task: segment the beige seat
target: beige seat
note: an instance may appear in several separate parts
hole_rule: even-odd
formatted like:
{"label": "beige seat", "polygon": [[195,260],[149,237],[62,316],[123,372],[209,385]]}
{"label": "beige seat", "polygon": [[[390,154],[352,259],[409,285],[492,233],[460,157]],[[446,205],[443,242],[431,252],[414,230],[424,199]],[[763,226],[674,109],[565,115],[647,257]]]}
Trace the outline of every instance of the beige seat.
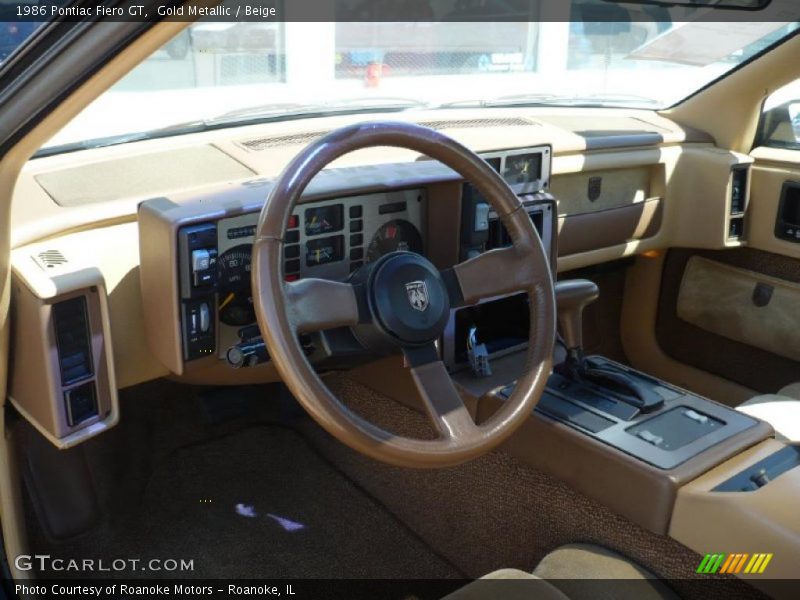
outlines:
{"label": "beige seat", "polygon": [[776,431],[776,439],[792,443],[800,443],[800,383],[795,383],[781,389],[777,394],[768,394],[757,396],[745,402],[736,409],[740,411],[770,423]]}
{"label": "beige seat", "polygon": [[[505,600],[668,600],[678,599],[673,591],[653,574],[639,565],[612,551],[598,546],[583,544],[572,544],[561,547],[545,556],[533,572],[529,573],[516,569],[503,569],[489,574],[447,596],[444,600],[490,600],[495,598]],[[603,582],[597,580],[614,580]]]}

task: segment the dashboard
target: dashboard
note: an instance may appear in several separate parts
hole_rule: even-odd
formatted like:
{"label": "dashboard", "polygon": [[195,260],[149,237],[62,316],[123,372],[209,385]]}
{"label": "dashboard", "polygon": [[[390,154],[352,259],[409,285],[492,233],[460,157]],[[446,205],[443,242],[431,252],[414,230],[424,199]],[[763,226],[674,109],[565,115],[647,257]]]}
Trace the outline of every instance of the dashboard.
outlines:
{"label": "dashboard", "polygon": [[[168,375],[186,382],[216,385],[276,381],[277,373],[269,361],[235,372],[225,360],[232,345],[259,337],[250,292],[250,254],[255,226],[279,166],[287,163],[299,144],[277,135],[287,128],[303,133],[308,124],[293,123],[242,130],[176,139],[173,147],[147,143],[33,160],[19,184],[26,201],[13,203],[13,301],[25,325],[14,338],[18,364],[52,364],[41,376],[30,377],[17,367],[10,392],[16,407],[61,447],[67,447],[113,425],[117,418],[116,389]],[[548,114],[496,111],[497,119],[464,120],[461,112],[436,125],[479,153],[521,197],[550,254],[553,269],[565,270],[669,246],[695,243],[729,247],[745,243],[728,236],[732,219],[727,201],[708,206],[697,219],[695,207],[684,211],[684,198],[695,197],[698,172],[704,187],[719,195],[732,188],[731,169],[746,169],[750,158],[717,151],[712,142],[650,113],[622,114],[616,120],[637,131],[654,122],[663,136],[656,145],[652,135],[587,137],[550,123]],[[314,177],[294,212],[283,268],[284,277],[346,279],[358,266],[394,249],[420,251],[440,270],[510,241],[490,207],[458,174],[416,153],[381,148],[351,156]],[[464,341],[475,327],[490,356],[515,350],[522,341],[511,322],[524,322],[524,304],[516,297],[506,302],[453,313],[440,345],[443,360],[451,371],[465,368]],[[75,382],[60,376],[62,353],[56,333],[88,324],[91,344],[89,375]],[[342,348],[343,333],[332,329],[309,345],[310,359],[319,369],[329,368],[328,357]],[[210,165],[217,171],[211,184],[180,179],[171,167],[176,161],[189,164],[193,174]],[[83,320],[47,319],[78,296],[83,297]],[[98,194],[86,197],[84,184],[73,197],[70,185],[91,177]],[[117,186],[119,171],[138,173]],[[42,339],[24,333],[40,329],[53,334]],[[325,119],[314,126],[336,127],[341,122]],[[264,146],[250,144],[265,137],[270,143]],[[576,120],[575,131],[591,114]]]}

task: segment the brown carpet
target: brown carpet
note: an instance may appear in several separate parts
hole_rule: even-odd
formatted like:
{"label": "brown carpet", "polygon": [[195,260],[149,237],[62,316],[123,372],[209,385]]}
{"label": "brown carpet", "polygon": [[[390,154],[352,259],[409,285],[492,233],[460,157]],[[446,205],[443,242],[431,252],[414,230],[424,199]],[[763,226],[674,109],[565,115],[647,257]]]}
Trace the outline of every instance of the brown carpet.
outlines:
{"label": "brown carpet", "polygon": [[[632,559],[661,577],[669,579],[680,596],[689,598],[751,599],[761,597],[753,588],[732,577],[704,582],[695,572],[701,557],[670,538],[654,534],[634,524],[541,471],[535,470],[503,452],[495,452],[455,468],[429,471],[402,469],[378,463],[348,449],[315,426],[305,429],[323,453],[443,555],[471,577],[478,577],[500,568],[516,568],[530,572],[546,554],[564,544],[582,542],[604,546]],[[413,436],[427,428],[424,417],[346,377],[336,376],[327,379],[329,387],[352,408],[381,426],[392,425],[398,432]]]}
{"label": "brown carpet", "polygon": [[[179,577],[222,578],[404,578],[425,579],[460,578],[465,575],[435,553],[391,514],[323,460],[296,432],[282,427],[256,426],[218,439],[182,448],[157,465],[147,484],[138,509],[91,534],[69,542],[35,548],[59,557],[101,557],[108,561],[129,557],[193,560],[193,571],[179,573]],[[134,571],[112,572],[113,577],[174,577],[176,573],[145,574]]]}

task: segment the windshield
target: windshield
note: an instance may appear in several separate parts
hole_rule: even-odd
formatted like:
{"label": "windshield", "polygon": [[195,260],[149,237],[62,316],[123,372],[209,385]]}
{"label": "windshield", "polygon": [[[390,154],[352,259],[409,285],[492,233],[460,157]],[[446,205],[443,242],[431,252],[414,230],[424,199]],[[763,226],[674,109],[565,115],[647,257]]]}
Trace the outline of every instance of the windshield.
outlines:
{"label": "windshield", "polygon": [[571,22],[348,22],[326,23],[240,22],[197,22],[166,44],[91,105],[48,144],[53,152],[262,120],[311,117],[333,113],[362,113],[479,106],[539,105],[662,108],[671,106],[792,33],[798,23],[762,22],[721,23],[692,21],[692,9],[684,9],[684,21],[672,20],[676,12],[628,3],[617,21],[602,22],[578,18],[592,13],[587,8],[610,5],[599,0],[573,0],[567,11]]}

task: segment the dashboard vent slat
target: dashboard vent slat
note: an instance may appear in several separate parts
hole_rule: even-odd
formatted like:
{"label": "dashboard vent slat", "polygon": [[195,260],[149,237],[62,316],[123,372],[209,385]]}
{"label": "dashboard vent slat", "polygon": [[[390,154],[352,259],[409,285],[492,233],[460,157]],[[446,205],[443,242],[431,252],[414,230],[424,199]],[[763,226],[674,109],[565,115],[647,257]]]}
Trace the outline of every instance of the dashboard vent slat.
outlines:
{"label": "dashboard vent slat", "polygon": [[[417,124],[437,130],[446,130],[503,127],[539,126],[538,122],[523,118],[494,118],[422,121]],[[238,142],[241,146],[251,151],[256,152],[274,148],[278,148],[296,145],[304,145],[312,142],[331,132],[328,131],[313,131],[293,134],[260,137]]]}
{"label": "dashboard vent slat", "polygon": [[418,124],[438,130],[461,129],[504,127],[538,126],[538,123],[525,118],[482,118],[478,119],[442,120],[423,121]]}
{"label": "dashboard vent slat", "polygon": [[46,268],[54,268],[67,263],[68,261],[64,255],[58,250],[52,249],[50,250],[46,250],[39,253],[34,257],[41,267]]}
{"label": "dashboard vent slat", "polygon": [[91,340],[91,335],[85,296],[78,297],[53,304],[53,319],[62,385],[66,386],[93,376]]}

